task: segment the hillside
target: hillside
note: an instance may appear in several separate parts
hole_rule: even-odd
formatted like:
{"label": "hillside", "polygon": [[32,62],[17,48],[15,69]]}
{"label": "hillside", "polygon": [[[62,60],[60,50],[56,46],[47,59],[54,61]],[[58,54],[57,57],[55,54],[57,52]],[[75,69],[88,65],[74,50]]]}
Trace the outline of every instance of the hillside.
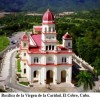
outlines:
{"label": "hillside", "polygon": [[48,7],[52,9],[56,12],[64,11],[79,10],[85,10],[98,9],[100,6],[100,0],[0,0],[0,10],[5,11],[18,11],[16,12],[21,11],[34,11],[32,12],[36,11],[40,12],[46,10]]}

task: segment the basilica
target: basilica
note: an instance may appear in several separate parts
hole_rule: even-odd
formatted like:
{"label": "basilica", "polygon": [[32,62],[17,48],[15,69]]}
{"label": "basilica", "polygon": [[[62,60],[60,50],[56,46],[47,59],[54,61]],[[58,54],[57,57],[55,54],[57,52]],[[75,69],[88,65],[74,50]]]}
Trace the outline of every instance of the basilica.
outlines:
{"label": "basilica", "polygon": [[21,68],[21,76],[27,78],[29,82],[33,84],[36,83],[44,85],[48,83],[57,84],[61,84],[59,83],[66,82],[64,83],[70,82],[71,84],[72,76],[72,53],[73,55],[72,48],[72,38],[68,32],[66,32],[62,38],[62,44],[59,44],[59,42],[57,39],[57,34],[60,34],[56,32],[55,25],[56,25],[55,18],[52,12],[48,9],[44,14],[42,20],[42,25],[40,26],[33,26],[33,33],[28,36],[25,34],[22,36],[20,44],[20,50]]}

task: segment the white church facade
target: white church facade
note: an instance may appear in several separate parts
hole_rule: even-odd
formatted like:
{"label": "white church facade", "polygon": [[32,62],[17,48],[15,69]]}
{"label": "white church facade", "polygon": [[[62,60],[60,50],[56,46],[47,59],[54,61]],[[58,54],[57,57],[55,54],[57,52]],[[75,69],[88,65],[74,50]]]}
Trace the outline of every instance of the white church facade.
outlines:
{"label": "white church facade", "polygon": [[59,43],[57,40],[56,35],[60,33],[56,33],[55,25],[55,21],[53,13],[48,9],[43,16],[42,22],[42,26],[35,26],[33,27],[34,33],[29,36],[28,36],[24,34],[21,39],[20,48],[21,69],[21,76],[23,77],[27,77],[28,81],[33,84],[37,82],[37,83],[42,84],[44,85],[48,83],[57,84],[63,82],[68,83],[66,82],[71,82],[72,78],[72,53],[73,55],[72,48],[72,39],[68,32],[62,37],[62,44],[57,44]]}

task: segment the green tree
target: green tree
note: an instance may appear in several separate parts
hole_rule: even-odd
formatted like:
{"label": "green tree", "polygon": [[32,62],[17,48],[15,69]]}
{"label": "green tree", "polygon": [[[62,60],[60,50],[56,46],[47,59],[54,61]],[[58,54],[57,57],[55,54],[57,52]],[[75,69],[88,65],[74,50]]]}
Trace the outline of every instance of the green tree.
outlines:
{"label": "green tree", "polygon": [[86,71],[81,71],[76,77],[78,80],[78,84],[77,82],[78,86],[81,86],[82,85],[84,90],[87,91],[90,87],[90,89],[94,88],[92,87],[96,85],[95,84],[93,80],[93,76],[90,72]]}
{"label": "green tree", "polygon": [[98,57],[97,56],[93,64],[94,65],[94,69],[95,69],[97,75],[100,75],[100,58]]}

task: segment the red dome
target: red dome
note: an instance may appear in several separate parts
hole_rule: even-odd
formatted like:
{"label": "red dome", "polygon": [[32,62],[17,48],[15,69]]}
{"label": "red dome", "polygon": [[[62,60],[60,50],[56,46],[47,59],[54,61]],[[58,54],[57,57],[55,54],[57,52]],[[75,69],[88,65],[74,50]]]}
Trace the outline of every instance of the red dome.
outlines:
{"label": "red dome", "polygon": [[25,33],[22,37],[22,40],[28,40],[28,38],[26,34]]}
{"label": "red dome", "polygon": [[63,39],[71,39],[71,37],[68,33],[68,31],[63,37]]}
{"label": "red dome", "polygon": [[43,21],[54,21],[54,16],[52,12],[48,9],[43,16]]}

